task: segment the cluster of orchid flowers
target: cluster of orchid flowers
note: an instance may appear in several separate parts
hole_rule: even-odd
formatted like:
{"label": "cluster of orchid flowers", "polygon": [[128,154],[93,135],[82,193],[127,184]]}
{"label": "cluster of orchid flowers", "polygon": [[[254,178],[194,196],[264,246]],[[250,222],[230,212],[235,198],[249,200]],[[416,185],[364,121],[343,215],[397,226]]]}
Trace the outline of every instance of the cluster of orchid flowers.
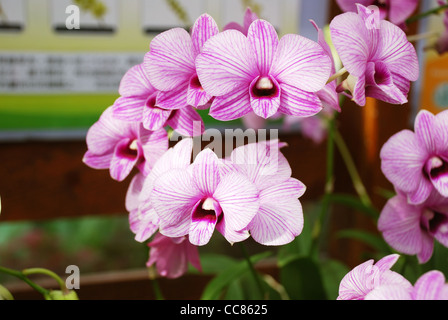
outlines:
{"label": "cluster of orchid flowers", "polygon": [[[133,67],[124,75],[119,88],[120,96],[89,129],[86,140],[88,149],[83,160],[89,167],[109,170],[113,179],[123,181],[134,172],[126,197],[126,208],[129,212],[129,223],[137,241],[144,242],[152,238],[148,266],[155,265],[160,275],[175,279],[186,272],[189,263],[201,271],[198,247],[208,244],[215,229],[230,243],[242,242],[251,236],[258,243],[269,246],[279,246],[289,243],[302,233],[304,221],[300,199],[307,187],[292,176],[290,166],[280,149],[286,145],[278,140],[260,142],[237,147],[228,157],[220,158],[209,147],[193,155],[193,137],[202,135],[206,129],[198,110],[208,110],[210,116],[223,122],[243,118],[258,121],[285,116],[285,123],[315,119],[317,114],[329,117],[335,112],[340,112],[339,95],[347,96],[360,106],[366,105],[366,97],[372,97],[393,104],[406,104],[411,82],[419,78],[419,66],[416,52],[400,25],[406,17],[395,14],[394,4],[401,1],[376,1],[388,4],[379,8],[384,19],[386,7],[391,21],[381,20],[369,25],[371,7],[340,0],[339,4],[348,11],[335,17],[330,24],[331,42],[327,42],[323,31],[311,20],[317,31],[317,42],[296,34],[287,34],[280,38],[272,25],[247,9],[243,26],[232,22],[220,30],[212,17],[205,13],[197,19],[189,32],[181,28],[173,28],[154,37],[142,63]],[[395,185],[398,193],[385,207],[378,225],[388,243],[400,252],[418,255],[420,261],[427,261],[431,255],[430,245],[434,238],[448,247],[448,148],[447,112],[436,116],[423,111],[416,119],[416,133],[404,131],[391,138],[381,152],[384,173]],[[398,258],[395,254],[374,265],[370,262],[354,269],[341,283],[340,298],[378,297],[387,291],[373,291],[381,283],[390,286],[398,281],[410,297],[420,296],[427,278],[440,278],[440,274],[430,274],[414,287],[388,270]],[[179,133],[183,138],[169,149],[171,130]],[[411,14],[418,2],[410,1],[416,5],[405,9]],[[391,290],[403,297],[406,293]],[[369,5],[374,1],[357,1]]]}

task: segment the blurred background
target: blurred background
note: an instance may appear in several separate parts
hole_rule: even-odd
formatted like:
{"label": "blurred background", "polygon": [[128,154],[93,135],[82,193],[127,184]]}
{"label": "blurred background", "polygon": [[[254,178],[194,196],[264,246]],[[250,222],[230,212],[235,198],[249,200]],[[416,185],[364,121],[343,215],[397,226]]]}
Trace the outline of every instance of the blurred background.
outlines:
{"label": "blurred background", "polygon": [[[43,267],[64,275],[66,266],[74,264],[80,267],[81,275],[144,269],[148,256],[148,246],[135,241],[129,227],[124,201],[129,179],[119,183],[111,179],[107,170],[100,171],[89,168],[81,162],[86,149],[85,136],[88,129],[118,96],[118,86],[122,76],[132,66],[141,63],[152,38],[159,33],[174,27],[189,28],[197,17],[207,11],[221,27],[232,21],[242,24],[245,10],[248,6],[275,26],[279,34],[297,33],[317,41],[317,34],[309,19],[324,27],[340,10],[333,0],[252,0],[26,0],[0,0],[0,192],[1,202],[0,229],[0,265],[16,269]],[[435,38],[415,43],[421,60],[422,71],[420,79],[412,88],[408,106],[390,106],[377,103],[367,112],[349,101],[345,104],[339,120],[341,128],[360,168],[364,180],[370,189],[391,187],[380,172],[377,151],[390,135],[412,124],[415,113],[421,108],[436,112],[448,107],[448,57],[428,50]],[[299,131],[281,131],[281,138],[290,145],[284,152],[293,169],[293,174],[308,186],[307,192],[302,199],[310,209],[324,192],[326,144],[314,142],[302,136]],[[342,240],[329,246],[328,252],[351,266],[362,260],[366,245]],[[374,231],[375,227],[351,212],[342,209],[334,213],[332,228],[361,226]],[[410,33],[443,30],[442,17],[435,16],[410,26]],[[213,242],[202,250],[206,253],[220,252],[238,256],[239,252],[231,248],[218,237],[214,237]],[[346,170],[340,168],[337,188],[345,192],[353,192]],[[0,283],[7,283],[19,293],[26,289],[13,283],[15,279],[0,274]],[[202,114],[207,127],[216,127],[224,125],[208,117],[205,110]],[[419,10],[423,11],[435,5],[436,1],[422,1]],[[79,29],[74,15],[73,4],[79,8]],[[240,121],[225,124],[226,128],[243,126]],[[380,209],[385,199],[378,196],[375,200]],[[101,297],[92,289],[91,297]]]}

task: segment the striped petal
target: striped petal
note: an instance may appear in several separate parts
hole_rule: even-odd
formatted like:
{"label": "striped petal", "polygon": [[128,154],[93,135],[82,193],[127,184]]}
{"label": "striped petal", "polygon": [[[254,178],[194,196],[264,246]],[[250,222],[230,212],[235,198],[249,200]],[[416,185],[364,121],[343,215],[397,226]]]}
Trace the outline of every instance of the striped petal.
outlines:
{"label": "striped petal", "polygon": [[255,54],[257,66],[259,71],[262,76],[268,75],[270,69],[272,64],[273,59],[279,43],[278,35],[274,27],[268,22],[264,20],[256,20],[250,24],[248,31],[247,38],[249,41]]}
{"label": "striped petal", "polygon": [[217,120],[226,121],[234,120],[242,117],[252,111],[251,103],[249,93],[249,84],[247,84],[247,87],[241,87],[230,93],[219,97],[215,97],[211,106],[210,109],[209,115]]}
{"label": "striped petal", "polygon": [[290,116],[303,117],[308,117],[314,115],[318,113],[322,110],[322,102],[317,94],[312,92],[307,92],[297,88],[285,83],[281,85],[282,94],[281,95],[281,103],[279,108],[279,112]]}
{"label": "striped petal", "polygon": [[157,90],[151,85],[150,81],[143,64],[138,65],[134,66],[127,71],[121,80],[118,91],[121,96],[128,97],[146,97],[150,95]]}
{"label": "striped petal", "polygon": [[190,35],[187,31],[181,28],[174,28],[160,34],[153,38],[150,44],[150,51],[144,56],[144,66],[148,74],[152,85],[159,90],[164,91],[173,90],[187,83],[191,76],[195,70],[195,59],[196,55]]}
{"label": "striped petal", "polygon": [[213,194],[217,187],[220,181],[219,166],[219,160],[216,154],[210,149],[206,148],[199,153],[196,157],[192,165],[193,177],[196,184],[197,189],[209,198]]}
{"label": "striped petal", "polygon": [[321,90],[325,85],[330,76],[332,65],[331,61],[323,49],[318,43],[301,36],[293,34],[289,34],[282,37],[279,43],[270,72],[271,75],[281,84],[285,83],[305,91],[314,92]]}
{"label": "striped petal", "polygon": [[212,96],[221,96],[234,91],[242,86],[247,85],[259,74],[253,52],[247,39],[241,32],[234,30],[228,30],[218,34],[211,38],[205,44],[201,54],[199,54],[196,60],[196,68],[198,76],[203,88]]}
{"label": "striped petal", "polygon": [[174,130],[180,134],[183,135],[192,137],[201,135],[205,130],[204,123],[200,115],[192,106],[186,106],[177,110],[173,110],[171,115],[166,124],[170,126]]}
{"label": "striped petal", "polygon": [[203,14],[196,20],[192,27],[191,32],[191,36],[193,44],[196,54],[199,54],[202,50],[204,43],[213,36],[219,33],[219,29],[216,23],[212,17],[207,14]]}

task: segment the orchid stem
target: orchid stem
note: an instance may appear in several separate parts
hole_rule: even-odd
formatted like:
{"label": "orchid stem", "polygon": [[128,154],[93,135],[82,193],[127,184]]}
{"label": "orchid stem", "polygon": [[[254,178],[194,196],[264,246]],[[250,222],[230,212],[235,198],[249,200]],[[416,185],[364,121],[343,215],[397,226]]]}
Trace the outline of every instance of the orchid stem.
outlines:
{"label": "orchid stem", "polygon": [[20,279],[26,283],[38,292],[45,296],[49,294],[50,291],[38,285],[30,280],[26,275],[19,271],[0,266],[0,272],[14,276]]}
{"label": "orchid stem", "polygon": [[408,24],[415,22],[419,20],[427,17],[434,14],[438,14],[442,11],[448,9],[448,4],[447,4],[429,10],[425,12],[418,14],[415,15],[407,19],[405,22]]}
{"label": "orchid stem", "polygon": [[331,76],[330,77],[326,83],[327,84],[331,83],[333,81],[343,75],[347,72],[347,69],[344,67],[341,68],[341,69]]}
{"label": "orchid stem", "polygon": [[252,262],[245,246],[244,243],[240,242],[240,246],[244,257],[247,262],[249,268],[252,275],[254,279],[263,298],[265,297],[265,292],[263,284],[259,275],[255,269],[255,268]]}
{"label": "orchid stem", "polygon": [[348,148],[340,133],[336,129],[334,132],[334,140],[337,147],[343,159],[348,171],[353,183],[355,189],[357,193],[364,205],[369,206],[373,205],[364,186],[355,165]]}
{"label": "orchid stem", "polygon": [[26,276],[33,274],[43,274],[48,276],[54,279],[58,284],[61,290],[65,293],[69,292],[68,291],[64,281],[55,273],[54,272],[47,269],[41,268],[30,268],[22,270],[22,274]]}

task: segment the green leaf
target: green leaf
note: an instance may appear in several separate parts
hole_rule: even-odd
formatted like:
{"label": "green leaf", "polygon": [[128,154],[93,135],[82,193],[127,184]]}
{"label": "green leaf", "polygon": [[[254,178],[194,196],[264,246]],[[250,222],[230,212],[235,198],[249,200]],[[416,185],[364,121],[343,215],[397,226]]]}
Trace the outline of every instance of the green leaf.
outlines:
{"label": "green leaf", "polygon": [[[244,274],[249,271],[247,261],[244,260],[237,263],[225,269],[221,272],[213,279],[207,285],[202,293],[201,300],[214,300],[219,299],[222,295],[223,290],[227,288],[234,280],[240,278]],[[250,259],[253,264],[271,255],[271,252],[263,252],[265,253],[260,253],[253,256]]]}
{"label": "green leaf", "polygon": [[319,264],[321,272],[323,284],[326,292],[327,299],[332,300],[336,300],[337,296],[338,296],[340,283],[343,277],[350,271],[348,267],[340,261],[334,260],[324,260]]}
{"label": "green leaf", "polygon": [[280,269],[280,280],[287,292],[291,300],[326,300],[326,294],[320,270],[318,264],[310,258],[302,257],[291,261]]}
{"label": "green leaf", "polygon": [[[200,254],[200,261],[202,269],[201,274],[216,274],[220,272],[224,269],[230,268],[239,262],[235,259],[226,255],[221,254],[205,253]],[[199,273],[199,271],[193,267],[189,265],[189,273]]]}
{"label": "green leaf", "polygon": [[384,254],[384,255],[392,253],[392,251],[388,245],[382,237],[362,230],[349,229],[343,230],[338,232],[338,237],[345,238],[350,238],[354,239],[359,240],[370,246],[380,252]]}
{"label": "green leaf", "polygon": [[357,197],[352,195],[346,194],[339,194],[336,193],[328,195],[329,199],[330,202],[337,203],[350,207],[351,207],[365,214],[376,221],[377,220],[379,216],[379,212],[374,208],[370,206],[366,205]]}

